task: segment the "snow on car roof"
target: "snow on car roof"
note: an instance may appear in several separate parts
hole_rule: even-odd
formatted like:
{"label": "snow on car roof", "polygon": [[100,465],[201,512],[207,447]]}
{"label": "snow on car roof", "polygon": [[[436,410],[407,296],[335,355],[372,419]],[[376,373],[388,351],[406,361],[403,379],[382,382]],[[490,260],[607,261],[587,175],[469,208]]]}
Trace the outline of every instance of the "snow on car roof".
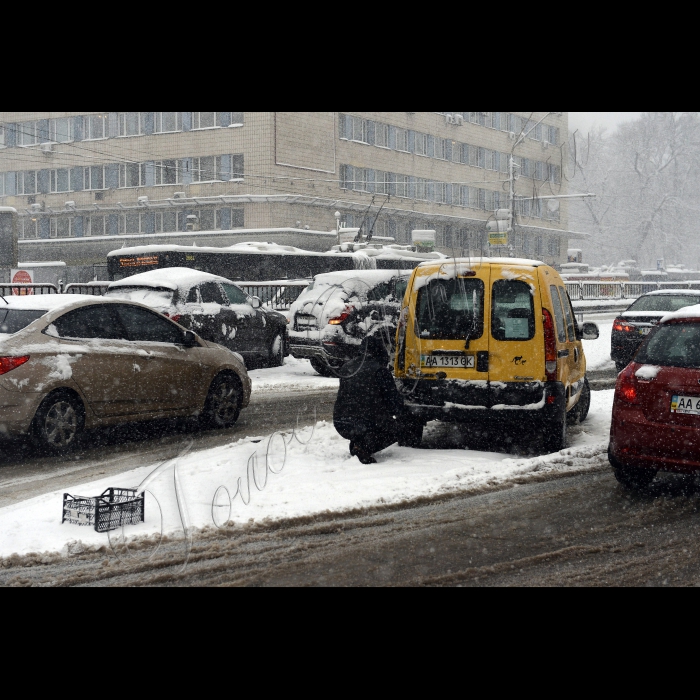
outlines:
{"label": "snow on car roof", "polygon": [[477,265],[496,264],[514,266],[520,266],[537,267],[547,265],[543,261],[539,260],[512,258],[498,258],[473,257],[469,258],[448,258],[447,260],[435,261],[426,261],[418,267],[428,267],[436,265],[447,265],[451,263],[471,265]]}
{"label": "snow on car roof", "polygon": [[389,281],[398,276],[405,277],[410,277],[412,270],[348,270],[319,274],[314,277],[314,286],[343,284],[351,280],[357,279],[372,284],[378,284]]}
{"label": "snow on car roof", "polygon": [[649,292],[642,296],[647,296],[670,295],[668,294],[687,296],[700,296],[700,290],[680,289],[663,289],[665,290],[660,290]]}
{"label": "snow on car roof", "polygon": [[215,281],[233,284],[230,280],[208,273],[188,268],[165,268],[141,273],[110,284],[108,289],[112,290],[127,287],[138,287],[161,288],[169,289],[173,291],[187,290],[196,285],[205,282]]}
{"label": "snow on car roof", "polygon": [[101,302],[102,298],[89,295],[59,294],[46,294],[42,295],[8,296],[2,297],[8,302],[7,307],[0,298],[0,309],[7,308],[27,310],[52,311],[82,301],[86,301]]}
{"label": "snow on car roof", "polygon": [[663,323],[670,320],[681,319],[700,319],[700,304],[696,305],[688,306],[670,313],[662,317],[660,322]]}

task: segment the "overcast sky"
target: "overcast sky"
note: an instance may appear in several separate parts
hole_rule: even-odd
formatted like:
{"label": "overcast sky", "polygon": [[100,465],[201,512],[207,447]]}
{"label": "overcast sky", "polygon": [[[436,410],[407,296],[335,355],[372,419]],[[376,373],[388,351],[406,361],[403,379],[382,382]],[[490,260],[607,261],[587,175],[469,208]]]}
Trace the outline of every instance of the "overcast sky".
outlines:
{"label": "overcast sky", "polygon": [[569,127],[572,131],[578,129],[583,133],[587,133],[593,126],[600,125],[607,127],[610,132],[614,131],[618,124],[637,118],[642,112],[569,112]]}

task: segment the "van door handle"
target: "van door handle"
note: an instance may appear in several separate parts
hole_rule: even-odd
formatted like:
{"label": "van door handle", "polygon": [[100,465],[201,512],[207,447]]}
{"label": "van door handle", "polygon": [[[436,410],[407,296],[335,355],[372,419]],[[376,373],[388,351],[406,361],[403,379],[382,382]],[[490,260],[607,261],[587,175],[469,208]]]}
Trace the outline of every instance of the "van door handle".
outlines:
{"label": "van door handle", "polygon": [[478,351],[477,354],[477,372],[489,372],[489,353],[486,351]]}

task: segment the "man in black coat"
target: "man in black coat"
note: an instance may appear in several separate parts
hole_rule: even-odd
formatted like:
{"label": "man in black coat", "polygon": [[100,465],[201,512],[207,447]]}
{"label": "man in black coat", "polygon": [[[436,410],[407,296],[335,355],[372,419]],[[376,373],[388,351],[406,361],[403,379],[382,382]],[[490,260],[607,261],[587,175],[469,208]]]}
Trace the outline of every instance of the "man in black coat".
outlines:
{"label": "man in black coat", "polygon": [[396,387],[392,374],[388,368],[389,357],[381,336],[377,334],[364,339],[358,356],[344,365],[340,373],[340,386],[334,410],[334,425],[339,434],[350,441],[350,453],[364,464],[377,463],[372,454],[382,450],[399,440],[402,434],[402,424],[410,419],[406,413],[402,399]]}

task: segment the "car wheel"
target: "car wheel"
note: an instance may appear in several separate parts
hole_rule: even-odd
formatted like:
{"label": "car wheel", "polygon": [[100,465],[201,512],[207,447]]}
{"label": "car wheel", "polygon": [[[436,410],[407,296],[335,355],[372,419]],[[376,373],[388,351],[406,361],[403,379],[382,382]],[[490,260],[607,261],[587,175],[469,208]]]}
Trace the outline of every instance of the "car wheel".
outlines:
{"label": "car wheel", "polygon": [[212,428],[219,429],[231,427],[237,422],[240,413],[242,398],[242,389],[240,381],[234,374],[223,374],[216,377],[210,387],[202,417],[204,425]]}
{"label": "car wheel", "polygon": [[557,452],[565,449],[567,436],[567,420],[565,416],[550,423],[545,424],[543,431],[543,438],[545,450],[550,453]]}
{"label": "car wheel", "polygon": [[589,384],[586,377],[584,380],[584,385],[578,402],[574,408],[567,414],[567,420],[570,426],[579,423],[583,423],[586,419],[589,412],[591,400],[591,393]]}
{"label": "car wheel", "polygon": [[80,433],[84,427],[85,415],[83,405],[72,393],[65,391],[56,391],[44,399],[36,413],[32,426],[32,434],[39,447],[53,453],[60,453],[65,452],[74,446]]}
{"label": "car wheel", "polygon": [[651,484],[657,474],[656,470],[624,466],[617,464],[613,464],[613,471],[616,479],[625,489],[633,491],[644,489]]}
{"label": "car wheel", "polygon": [[310,358],[310,362],[312,367],[316,372],[322,376],[327,377],[335,377],[337,376],[331,367],[324,361],[317,358]]}
{"label": "car wheel", "polygon": [[277,334],[273,339],[269,351],[268,367],[279,367],[284,365],[285,347],[284,338],[281,334]]}

